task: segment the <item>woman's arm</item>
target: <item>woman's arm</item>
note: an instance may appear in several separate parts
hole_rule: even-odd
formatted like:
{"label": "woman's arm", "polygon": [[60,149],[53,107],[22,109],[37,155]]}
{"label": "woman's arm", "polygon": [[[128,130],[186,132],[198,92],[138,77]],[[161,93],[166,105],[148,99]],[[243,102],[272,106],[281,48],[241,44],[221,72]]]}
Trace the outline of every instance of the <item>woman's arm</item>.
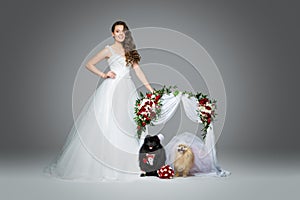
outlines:
{"label": "woman's arm", "polygon": [[102,50],[88,61],[85,66],[86,66],[86,68],[95,74],[103,78],[107,78],[109,77],[114,78],[115,76],[115,74],[111,71],[110,71],[106,74],[100,71],[95,65],[97,63],[103,60],[104,58],[109,57],[110,53],[109,49],[105,48]]}
{"label": "woman's arm", "polygon": [[133,69],[134,69],[137,76],[140,80],[150,92],[153,92],[154,90],[148,82],[145,76],[138,63],[134,62],[136,63],[133,63]]}

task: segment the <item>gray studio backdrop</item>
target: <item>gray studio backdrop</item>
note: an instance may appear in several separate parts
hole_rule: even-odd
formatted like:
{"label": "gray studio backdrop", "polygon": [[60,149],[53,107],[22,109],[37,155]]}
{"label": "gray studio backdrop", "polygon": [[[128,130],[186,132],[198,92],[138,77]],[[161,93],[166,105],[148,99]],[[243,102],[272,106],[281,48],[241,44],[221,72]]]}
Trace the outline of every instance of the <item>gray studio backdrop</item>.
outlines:
{"label": "gray studio backdrop", "polygon": [[[297,1],[164,1],[153,0],[149,1],[10,1],[3,1],[0,9],[1,29],[1,132],[0,146],[1,153],[6,154],[57,152],[62,146],[73,124],[72,101],[72,93],[76,75],[84,59],[98,44],[111,36],[110,29],[113,22],[117,20],[125,20],[130,28],[151,27],[162,27],[182,32],[201,44],[217,65],[224,82],[227,98],[227,113],[223,130],[217,144],[219,152],[230,150],[240,151],[245,150],[266,151],[299,150],[299,132],[297,127],[299,118],[298,95],[299,58],[298,54],[300,33],[298,24],[299,18]],[[141,50],[142,64],[154,62],[172,66],[181,61],[183,69],[185,63],[177,57],[166,51]],[[182,72],[196,88],[206,90],[205,82],[199,76],[192,76],[188,68]],[[177,120],[176,116],[183,114],[179,109],[173,120],[165,127],[167,131],[176,128]],[[151,67],[144,67],[145,73],[150,82],[155,75],[151,71]],[[98,67],[102,69],[106,68],[106,62],[101,62]],[[96,76],[91,73],[86,77],[95,80]],[[134,81],[139,84],[138,80],[133,75]],[[87,88],[90,93],[92,88]]]}

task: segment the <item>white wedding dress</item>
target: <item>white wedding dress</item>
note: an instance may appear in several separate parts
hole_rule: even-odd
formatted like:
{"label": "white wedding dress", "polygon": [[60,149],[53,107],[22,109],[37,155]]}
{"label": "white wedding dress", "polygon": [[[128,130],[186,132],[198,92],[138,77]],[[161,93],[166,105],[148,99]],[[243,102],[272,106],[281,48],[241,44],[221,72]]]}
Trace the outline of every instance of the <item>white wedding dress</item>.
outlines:
{"label": "white wedding dress", "polygon": [[146,131],[139,141],[136,137],[136,126],[134,120],[134,107],[135,101],[138,97],[135,86],[130,76],[130,67],[126,65],[125,57],[115,53],[109,45],[105,46],[111,51],[112,55],[107,61],[111,70],[115,72],[116,76],[114,79],[110,78],[104,80],[91,96],[81,111],[72,128],[69,134],[65,144],[58,155],[49,165],[44,168],[44,172],[48,175],[58,178],[72,180],[104,181],[109,180],[117,180],[134,179],[139,177],[140,171],[138,163],[138,154],[140,143],[148,132]]}

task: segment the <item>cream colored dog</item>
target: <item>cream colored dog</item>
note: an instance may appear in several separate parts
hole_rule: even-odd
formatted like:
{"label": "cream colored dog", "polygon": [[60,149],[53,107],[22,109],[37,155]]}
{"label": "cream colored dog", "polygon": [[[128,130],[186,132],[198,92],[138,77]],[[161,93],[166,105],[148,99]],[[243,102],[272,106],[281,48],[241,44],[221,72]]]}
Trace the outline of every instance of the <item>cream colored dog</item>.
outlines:
{"label": "cream colored dog", "polygon": [[188,146],[184,144],[179,144],[177,148],[175,162],[174,161],[175,176],[178,177],[181,173],[183,177],[186,177],[189,173],[189,172],[192,167],[194,163],[194,155],[191,148]]}

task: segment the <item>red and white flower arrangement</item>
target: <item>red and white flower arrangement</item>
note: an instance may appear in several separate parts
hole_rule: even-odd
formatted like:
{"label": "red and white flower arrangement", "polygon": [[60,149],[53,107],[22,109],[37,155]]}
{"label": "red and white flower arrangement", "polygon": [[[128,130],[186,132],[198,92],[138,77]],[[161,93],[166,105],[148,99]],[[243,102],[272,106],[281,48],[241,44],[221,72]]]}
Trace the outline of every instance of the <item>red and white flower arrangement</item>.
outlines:
{"label": "red and white flower arrangement", "polygon": [[140,137],[142,132],[146,130],[146,125],[150,124],[153,125],[152,120],[154,120],[158,117],[161,110],[160,108],[162,104],[161,100],[161,96],[159,92],[155,92],[151,93],[146,93],[145,97],[141,92],[140,94],[141,96],[142,97],[136,100],[135,109],[134,108],[136,117],[134,118],[137,125],[137,135],[139,139]]}
{"label": "red and white flower arrangement", "polygon": [[198,109],[197,111],[200,119],[203,125],[203,130],[202,128],[203,133],[202,134],[202,138],[205,139],[207,133],[207,129],[208,129],[211,123],[214,119],[216,115],[216,111],[215,113],[216,107],[216,100],[211,100],[207,98],[207,95],[203,95],[201,92],[194,96],[198,99]]}
{"label": "red and white flower arrangement", "polygon": [[158,170],[157,171],[159,178],[164,179],[172,179],[174,176],[174,170],[170,167],[172,166],[166,165],[163,166]]}

